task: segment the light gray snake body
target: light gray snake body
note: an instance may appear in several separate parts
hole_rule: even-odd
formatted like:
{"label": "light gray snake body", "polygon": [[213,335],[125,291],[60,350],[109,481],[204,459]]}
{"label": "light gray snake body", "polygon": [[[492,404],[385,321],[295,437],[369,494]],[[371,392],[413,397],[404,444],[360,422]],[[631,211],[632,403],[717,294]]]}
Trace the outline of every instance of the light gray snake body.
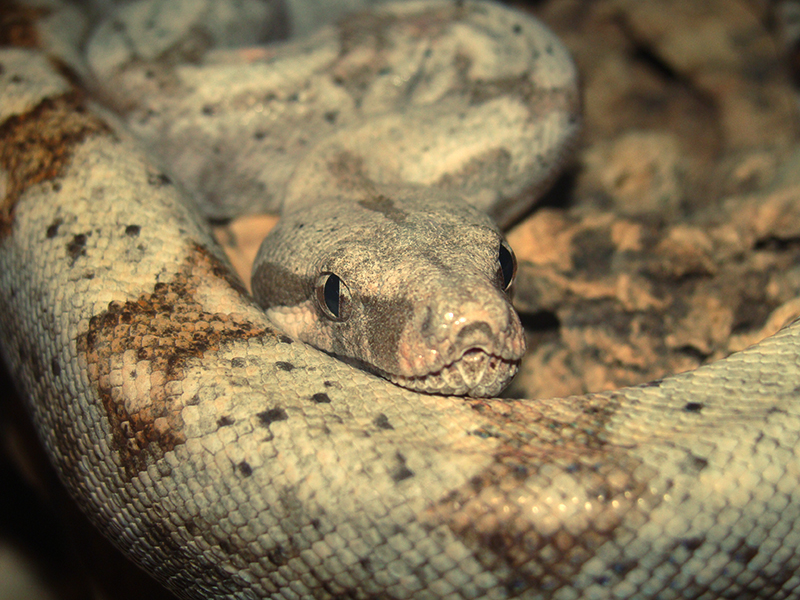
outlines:
{"label": "light gray snake body", "polygon": [[[107,537],[182,598],[800,598],[800,324],[796,322],[755,347],[684,375],[610,393],[551,400],[467,399],[415,393],[345,364],[278,332],[231,274],[192,203],[126,134],[109,126],[39,53],[22,49],[3,50],[0,69],[0,333],[3,353],[29,402],[38,430],[67,487]],[[387,138],[362,127],[361,115],[313,144],[323,150],[273,186],[281,198],[301,198],[340,175],[334,190],[373,181],[378,198],[392,198],[395,189],[430,185],[434,199],[455,189],[488,211],[515,217],[515,201],[542,184],[559,154],[559,143],[550,146],[549,167],[522,181],[510,174],[534,171],[543,153],[524,151],[518,155],[499,142],[491,151],[458,155],[467,138],[518,109],[533,140],[568,139],[569,115],[558,70],[536,59],[522,71],[530,85],[518,93],[523,76],[498,78],[464,96],[485,127],[449,129],[451,89],[463,89],[462,81],[401,78],[407,109],[399,122],[412,123],[441,160],[453,156],[453,169],[426,175],[405,166],[430,164],[415,143],[388,156],[405,155],[398,169],[367,150]],[[465,12],[486,19],[511,36],[538,28],[529,18],[486,4],[431,4],[433,10],[456,10],[456,31]],[[180,86],[200,71],[142,71],[144,88]],[[355,98],[370,62],[337,50],[327,60],[346,55]],[[469,73],[471,64],[464,50],[475,38],[464,37],[447,59]],[[128,126],[140,135],[149,122],[129,106]],[[371,206],[386,219],[402,218],[385,199]],[[433,22],[412,16],[403,22],[414,31]],[[233,162],[223,188],[243,179]],[[186,158],[168,147],[176,171]],[[391,134],[395,115],[376,120]],[[219,104],[198,107],[202,115],[220,110]],[[235,93],[235,77],[220,86]],[[299,55],[298,64],[315,56],[311,50]],[[369,105],[369,94],[360,95],[359,109]],[[119,109],[127,92],[109,101]],[[247,93],[229,96],[247,106]],[[216,73],[223,78],[237,69],[225,67]],[[320,168],[318,160],[347,168]],[[424,128],[425,118],[445,129]],[[426,89],[427,99],[407,93]]]}

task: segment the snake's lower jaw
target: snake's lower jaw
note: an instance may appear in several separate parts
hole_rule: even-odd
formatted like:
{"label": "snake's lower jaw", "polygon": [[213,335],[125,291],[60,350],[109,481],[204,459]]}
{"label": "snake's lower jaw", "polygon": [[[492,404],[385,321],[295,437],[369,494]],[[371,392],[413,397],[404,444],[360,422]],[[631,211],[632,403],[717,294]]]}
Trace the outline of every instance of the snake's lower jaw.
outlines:
{"label": "snake's lower jaw", "polygon": [[430,394],[453,395],[476,397],[496,397],[512,380],[519,369],[520,359],[511,360],[487,353],[480,349],[475,348],[465,352],[461,359],[444,367],[438,371],[422,376],[411,377],[389,374],[384,375],[396,385],[413,390]]}

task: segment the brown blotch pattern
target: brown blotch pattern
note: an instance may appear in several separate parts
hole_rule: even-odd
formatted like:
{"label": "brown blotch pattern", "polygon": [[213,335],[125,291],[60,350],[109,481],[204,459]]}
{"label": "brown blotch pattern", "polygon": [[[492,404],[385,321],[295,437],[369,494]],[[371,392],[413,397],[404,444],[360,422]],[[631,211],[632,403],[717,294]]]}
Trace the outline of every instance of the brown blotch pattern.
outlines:
{"label": "brown blotch pattern", "polygon": [[363,190],[366,194],[377,193],[374,184],[365,173],[364,160],[360,157],[349,151],[342,151],[337,153],[328,161],[327,166],[328,171],[334,178],[339,189],[350,191]]}
{"label": "brown blotch pattern", "polygon": [[[453,491],[423,514],[423,521],[434,527],[444,524],[473,551],[483,566],[489,569],[504,567],[513,574],[505,583],[510,593],[517,594],[529,589],[554,591],[571,584],[583,566],[605,542],[614,539],[624,514],[636,511],[638,498],[644,500],[642,511],[652,510],[659,500],[643,482],[631,475],[643,466],[624,452],[615,452],[605,439],[606,424],[617,409],[613,394],[605,396],[574,397],[567,402],[545,407],[528,402],[467,400],[473,409],[489,420],[487,425],[470,433],[501,440],[493,464],[460,488]],[[544,532],[537,526],[548,513],[558,518],[559,500],[549,496],[552,491],[549,487],[555,474],[567,475],[577,481],[575,489],[585,489],[592,506],[584,531],[577,533],[564,527]],[[612,580],[625,574],[623,564],[608,576]]]}
{"label": "brown blotch pattern", "polygon": [[83,96],[77,92],[71,92],[54,98],[45,99],[29,112],[11,117],[0,125],[0,167],[8,173],[8,182],[6,196],[0,200],[0,239],[9,235],[13,223],[15,206],[21,195],[31,186],[59,177],[70,160],[75,147],[90,136],[111,131],[107,124],[87,110]]}
{"label": "brown blotch pattern", "polygon": [[310,298],[313,290],[313,283],[310,279],[296,274],[280,265],[265,261],[260,263],[253,275],[251,283],[253,290],[253,295],[260,306],[265,309],[277,306],[292,306],[300,304]]}
{"label": "brown blotch pattern", "polygon": [[[355,101],[359,106],[365,94],[383,69],[388,68],[386,54],[392,43],[392,33],[401,30],[417,39],[435,39],[440,37],[442,31],[451,25],[452,21],[466,18],[467,11],[462,3],[453,3],[441,8],[430,9],[404,16],[376,13],[367,11],[357,12],[339,22],[340,46],[339,62],[332,69],[335,83],[345,88]],[[363,53],[365,49],[371,50],[369,60],[349,60],[351,52]]]}
{"label": "brown blotch pattern", "polygon": [[381,367],[394,374],[399,373],[399,350],[407,324],[414,313],[413,301],[405,297],[399,297],[384,299],[374,296],[363,295],[357,298],[364,308],[363,330],[366,338],[360,343],[367,346],[370,362]]}
{"label": "brown blotch pattern", "polygon": [[[181,411],[184,405],[192,402],[182,398],[179,382],[184,379],[188,361],[217,352],[224,343],[275,335],[273,331],[255,326],[249,322],[235,318],[228,314],[209,312],[195,297],[201,281],[225,275],[228,270],[203,247],[196,247],[181,271],[169,282],[156,284],[153,291],[131,301],[110,303],[107,310],[91,319],[87,331],[78,338],[78,349],[86,358],[90,380],[96,385],[111,425],[114,449],[119,453],[127,474],[132,477],[185,441]],[[124,353],[133,350],[136,354],[136,377],[149,377],[150,387],[148,397],[144,402],[134,403],[113,380],[112,372],[122,370]]]}
{"label": "brown blotch pattern", "polygon": [[401,223],[405,221],[408,215],[406,212],[396,206],[393,200],[383,195],[377,195],[365,199],[359,200],[357,204],[368,210],[378,212],[382,214],[388,219],[396,223]]}
{"label": "brown blotch pattern", "polygon": [[500,188],[509,178],[513,158],[510,152],[504,148],[492,148],[469,160],[459,169],[443,174],[436,183],[437,187],[457,192],[462,189],[479,188],[483,186]]}
{"label": "brown blotch pattern", "polygon": [[41,8],[22,7],[13,2],[5,0],[0,0],[0,47],[14,47],[37,48],[40,44],[36,23],[51,12],[49,9]]}
{"label": "brown blotch pattern", "polygon": [[470,98],[471,105],[480,105],[498,98],[517,98],[530,112],[532,120],[556,110],[571,115],[579,115],[581,111],[581,97],[574,89],[560,90],[539,89],[532,81],[529,73],[514,77],[489,80],[469,80],[466,74],[468,70],[458,70],[462,77],[463,86]]}

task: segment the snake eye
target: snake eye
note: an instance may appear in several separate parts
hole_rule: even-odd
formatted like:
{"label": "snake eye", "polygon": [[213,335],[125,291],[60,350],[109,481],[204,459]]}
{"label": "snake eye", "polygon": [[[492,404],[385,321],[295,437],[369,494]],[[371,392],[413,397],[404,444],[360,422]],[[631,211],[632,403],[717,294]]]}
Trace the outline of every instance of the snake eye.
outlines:
{"label": "snake eye", "polygon": [[514,253],[504,240],[500,245],[498,258],[499,264],[499,274],[501,277],[503,290],[506,291],[510,288],[514,280],[517,268],[517,263]]}
{"label": "snake eye", "polygon": [[349,290],[344,282],[334,273],[324,272],[317,278],[316,285],[316,292],[317,302],[319,307],[325,316],[334,321],[344,321],[348,319],[350,315],[351,296]]}

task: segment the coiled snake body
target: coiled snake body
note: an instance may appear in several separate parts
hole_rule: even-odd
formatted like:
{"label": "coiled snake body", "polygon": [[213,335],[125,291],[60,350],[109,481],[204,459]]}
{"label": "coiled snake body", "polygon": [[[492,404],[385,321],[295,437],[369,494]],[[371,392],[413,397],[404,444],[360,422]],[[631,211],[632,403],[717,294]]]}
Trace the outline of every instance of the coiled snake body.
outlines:
{"label": "coiled snake body", "polygon": [[[183,598],[800,598],[800,457],[800,325],[796,322],[755,347],[695,371],[617,392],[550,400],[469,399],[411,392],[314,350],[275,329],[232,274],[186,195],[107,117],[101,119],[39,53],[11,48],[0,59],[0,153],[3,199],[0,227],[0,322],[4,355],[22,388],[42,438],[65,483],[99,528],[133,559]],[[196,199],[212,217],[236,210],[213,203],[237,187],[238,197],[304,198],[332,181],[335,190],[376,186],[369,209],[388,220],[405,218],[390,202],[396,188],[430,186],[434,201],[454,190],[502,220],[517,215],[516,201],[543,185],[572,135],[574,102],[571,66],[554,39],[529,18],[491,5],[433,3],[372,13],[366,24],[386,46],[395,27],[429,40],[448,30],[459,42],[404,47],[424,63],[445,54],[462,78],[436,78],[445,71],[419,69],[377,96],[363,78],[394,69],[358,54],[359,28],[345,25],[340,45],[302,46],[293,68],[317,73],[317,64],[338,65],[341,86],[302,87],[317,102],[338,96],[337,113],[316,109],[331,128],[316,140],[283,139],[283,155],[294,145],[318,148],[296,169],[274,162],[276,181],[242,177],[235,161],[214,179],[220,189]],[[265,112],[241,86],[223,56],[205,72],[198,66],[123,71],[104,91],[137,134],[165,131],[194,100],[190,92],[157,108],[129,97],[130,88],[175,90],[216,73],[234,108]],[[200,183],[215,163],[190,164],[179,148],[196,146],[203,127],[175,126],[185,137],[168,132],[154,142],[174,171],[195,168]],[[520,52],[497,51],[494,67],[510,69],[501,77],[485,77],[492,60],[474,61],[468,51],[514,35],[529,45],[524,68],[512,61]],[[369,162],[387,138],[402,160]],[[427,126],[455,116],[461,124],[441,139]],[[96,51],[100,65],[117,70],[119,53]],[[195,107],[208,116],[225,109],[223,97]],[[470,117],[488,126],[492,146],[470,126]],[[440,171],[424,171],[434,150]],[[397,142],[397,126],[415,131]],[[399,118],[385,107],[393,103],[404,107]],[[292,87],[281,74],[275,89]],[[313,218],[313,201],[301,209]],[[461,36],[469,26],[484,32]]]}

